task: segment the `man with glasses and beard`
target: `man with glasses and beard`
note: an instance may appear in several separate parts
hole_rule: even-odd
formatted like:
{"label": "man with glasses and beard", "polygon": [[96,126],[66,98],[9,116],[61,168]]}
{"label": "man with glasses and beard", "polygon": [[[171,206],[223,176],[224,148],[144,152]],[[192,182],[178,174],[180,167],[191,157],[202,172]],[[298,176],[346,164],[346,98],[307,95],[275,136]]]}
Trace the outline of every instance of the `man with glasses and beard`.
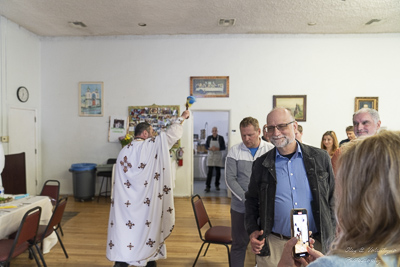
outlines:
{"label": "man with glasses and beard", "polygon": [[297,142],[295,138],[295,131],[298,125],[290,111],[285,108],[275,108],[267,115],[267,130],[269,138],[275,147],[260,157],[254,162],[248,190],[245,195],[245,226],[250,238],[252,250],[257,256],[257,267],[276,266],[280,260],[284,245],[291,235],[291,228],[290,211],[295,208],[308,209],[309,230],[313,232],[313,237],[316,241],[314,246],[326,252],[335,233],[335,220],[333,208],[334,200],[334,178],[330,158],[326,151]]}

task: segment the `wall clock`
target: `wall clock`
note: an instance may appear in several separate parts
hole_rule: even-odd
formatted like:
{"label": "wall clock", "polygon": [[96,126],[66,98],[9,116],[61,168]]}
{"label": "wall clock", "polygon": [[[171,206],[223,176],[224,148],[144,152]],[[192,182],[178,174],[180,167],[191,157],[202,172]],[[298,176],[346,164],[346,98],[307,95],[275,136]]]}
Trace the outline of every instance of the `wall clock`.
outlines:
{"label": "wall clock", "polygon": [[17,89],[17,96],[19,101],[23,102],[27,102],[29,98],[29,92],[27,88],[23,86],[22,86]]}

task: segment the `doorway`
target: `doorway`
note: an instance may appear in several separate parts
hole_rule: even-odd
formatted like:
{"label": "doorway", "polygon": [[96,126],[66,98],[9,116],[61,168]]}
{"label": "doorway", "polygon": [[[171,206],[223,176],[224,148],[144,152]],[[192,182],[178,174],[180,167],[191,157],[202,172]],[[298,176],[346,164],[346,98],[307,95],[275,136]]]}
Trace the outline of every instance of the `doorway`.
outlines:
{"label": "doorway", "polygon": [[37,163],[36,120],[36,110],[32,109],[10,108],[9,111],[9,134],[10,138],[9,143],[9,154],[13,154],[18,153],[25,152],[26,172],[26,179],[27,193],[34,195],[37,193]]}
{"label": "doorway", "polygon": [[214,186],[215,182],[215,169],[211,183],[211,192],[204,192],[206,179],[208,171],[207,162],[207,150],[205,149],[205,145],[207,137],[212,134],[212,127],[218,127],[218,135],[224,137],[226,148],[222,153],[224,163],[227,154],[229,141],[229,123],[230,111],[192,111],[193,117],[193,146],[194,150],[193,165],[193,194],[198,194],[202,197],[219,197],[217,196],[226,197],[227,195],[227,189],[225,181],[225,168],[221,168],[220,191],[217,191]]}

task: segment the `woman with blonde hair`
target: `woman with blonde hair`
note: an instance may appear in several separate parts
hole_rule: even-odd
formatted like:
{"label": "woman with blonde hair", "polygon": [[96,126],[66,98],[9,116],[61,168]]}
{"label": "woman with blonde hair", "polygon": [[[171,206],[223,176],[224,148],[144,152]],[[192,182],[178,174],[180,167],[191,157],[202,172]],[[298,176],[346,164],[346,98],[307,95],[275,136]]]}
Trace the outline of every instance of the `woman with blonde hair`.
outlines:
{"label": "woman with blonde hair", "polygon": [[331,158],[335,152],[339,147],[338,141],[336,135],[334,131],[328,131],[323,134],[321,142],[321,149],[322,149],[326,150]]}
{"label": "woman with blonde hair", "polygon": [[337,175],[336,198],[335,212],[337,221],[337,235],[327,256],[326,257],[314,249],[308,248],[309,257],[295,261],[290,257],[291,251],[296,242],[295,237],[287,242],[279,266],[299,266],[300,262],[305,266],[310,262],[309,267],[324,266],[344,266],[348,267],[359,266],[400,266],[400,132],[383,131],[378,134],[370,137],[352,142],[345,146],[339,159],[339,167]]}

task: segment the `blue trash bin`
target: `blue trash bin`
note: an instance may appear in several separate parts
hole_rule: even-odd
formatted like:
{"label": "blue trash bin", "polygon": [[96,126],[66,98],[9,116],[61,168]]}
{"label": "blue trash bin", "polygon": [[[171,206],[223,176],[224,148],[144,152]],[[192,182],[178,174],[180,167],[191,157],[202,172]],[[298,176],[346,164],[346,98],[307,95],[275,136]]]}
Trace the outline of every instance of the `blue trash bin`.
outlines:
{"label": "blue trash bin", "polygon": [[93,200],[95,195],[96,171],[97,164],[91,163],[79,163],[77,164],[72,164],[69,170],[73,175],[73,192],[75,200],[83,201],[88,200]]}

